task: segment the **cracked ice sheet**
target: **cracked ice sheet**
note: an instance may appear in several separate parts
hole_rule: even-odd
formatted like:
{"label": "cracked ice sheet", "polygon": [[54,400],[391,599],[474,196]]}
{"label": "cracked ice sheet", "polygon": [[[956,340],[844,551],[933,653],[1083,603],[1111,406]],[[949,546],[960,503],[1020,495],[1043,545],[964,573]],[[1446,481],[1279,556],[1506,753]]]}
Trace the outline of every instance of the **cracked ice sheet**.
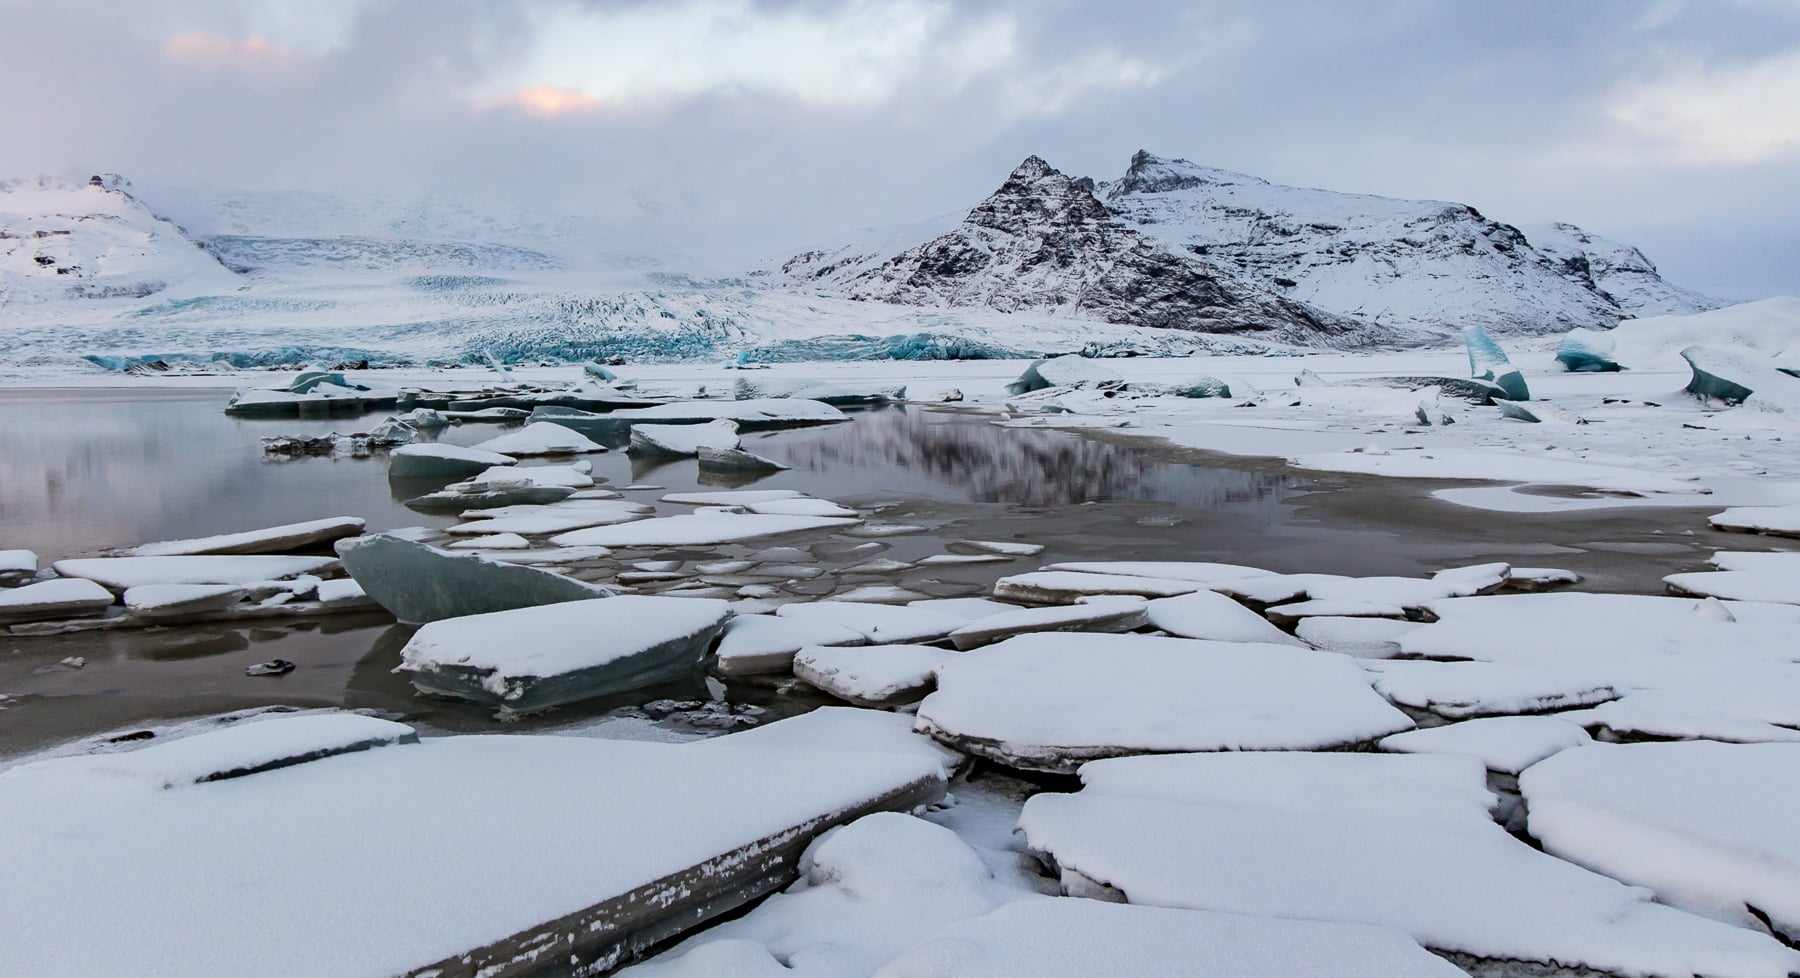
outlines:
{"label": "cracked ice sheet", "polygon": [[1515,839],[1492,820],[1483,764],[1472,757],[1341,753],[1241,753],[1135,757],[1089,763],[1080,770],[1084,786],[1078,794],[1039,794],[1027,801],[1019,822],[1032,848],[1053,855],[1069,882],[1071,872],[1120,890],[1134,903],[1397,927],[1432,949],[1480,958],[1548,962],[1643,978],[1782,978],[1800,966],[1800,954],[1768,937],[1653,903],[1646,893],[1539,852]]}
{"label": "cracked ice sheet", "polygon": [[1800,744],[1727,744],[1700,742],[1590,746],[1566,751],[1526,770],[1519,783],[1529,809],[1529,830],[1551,853],[1655,891],[1661,901],[1755,931],[1765,927],[1746,907],[1755,907],[1778,933],[1790,940],[1800,939],[1800,833],[1794,829],[1794,811],[1800,804]]}

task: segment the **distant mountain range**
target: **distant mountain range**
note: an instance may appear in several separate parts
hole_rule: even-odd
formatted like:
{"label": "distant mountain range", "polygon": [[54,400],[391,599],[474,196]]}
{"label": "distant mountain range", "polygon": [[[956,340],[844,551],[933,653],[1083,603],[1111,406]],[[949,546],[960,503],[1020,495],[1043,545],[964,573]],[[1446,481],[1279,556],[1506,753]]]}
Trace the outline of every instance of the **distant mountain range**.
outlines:
{"label": "distant mountain range", "polygon": [[1723,303],[1664,282],[1643,253],[1563,223],[1535,232],[1536,240],[1463,204],[1395,199],[1293,187],[1139,151],[1119,180],[1101,182],[1063,175],[1035,156],[1022,163],[995,193],[957,222],[924,241],[864,234],[759,268],[757,279],[776,288],[811,290],[856,300],[954,308],[1026,309],[1166,328],[1265,335],[1324,345],[1383,340],[1395,343],[1475,323],[1502,334],[1552,333],[1575,327],[1607,328],[1626,317],[1704,311]]}

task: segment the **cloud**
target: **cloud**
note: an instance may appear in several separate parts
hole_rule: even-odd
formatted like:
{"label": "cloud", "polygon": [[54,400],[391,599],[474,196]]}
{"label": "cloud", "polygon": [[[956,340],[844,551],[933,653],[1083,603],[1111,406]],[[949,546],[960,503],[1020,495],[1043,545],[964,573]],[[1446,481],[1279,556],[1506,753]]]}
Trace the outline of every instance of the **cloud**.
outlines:
{"label": "cloud", "polygon": [[304,59],[294,52],[280,47],[262,36],[232,37],[205,32],[187,32],[168,37],[162,44],[161,55],[165,61],[186,66],[251,71],[287,70],[299,66]]}
{"label": "cloud", "polygon": [[476,101],[476,108],[486,110],[515,107],[529,115],[544,117],[595,112],[604,107],[605,102],[577,90],[546,84],[539,85],[498,98]]}
{"label": "cloud", "polygon": [[1689,163],[1751,163],[1789,156],[1800,147],[1800,49],[1758,60],[1711,67],[1689,67],[1654,81],[1626,86],[1615,95],[1608,112],[1615,121],[1674,160]]}

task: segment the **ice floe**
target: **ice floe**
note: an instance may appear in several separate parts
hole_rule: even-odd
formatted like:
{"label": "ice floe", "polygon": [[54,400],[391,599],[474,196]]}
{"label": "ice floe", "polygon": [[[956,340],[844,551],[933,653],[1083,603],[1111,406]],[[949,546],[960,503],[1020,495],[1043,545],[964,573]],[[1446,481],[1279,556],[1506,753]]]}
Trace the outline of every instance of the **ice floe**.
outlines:
{"label": "ice floe", "polygon": [[1288,752],[1135,757],[1089,763],[1081,771],[1084,788],[1077,794],[1038,794],[1027,801],[1019,822],[1033,848],[1053,858],[1071,892],[1102,887],[1138,904],[1369,924],[1401,929],[1425,946],[1474,966],[1481,974],[1514,961],[1642,978],[1780,978],[1800,967],[1800,954],[1766,936],[1651,902],[1649,894],[1538,851],[1510,836],[1488,813],[1493,802],[1480,761],[1459,756]]}
{"label": "ice floe", "polygon": [[1401,753],[1458,754],[1477,757],[1489,771],[1516,776],[1528,767],[1562,750],[1591,743],[1592,739],[1580,725],[1557,716],[1498,716],[1467,720],[1395,734],[1382,739],[1377,746],[1382,750]]}
{"label": "ice floe", "polygon": [[71,577],[43,581],[14,588],[0,589],[0,621],[19,621],[81,616],[101,613],[116,602],[115,595],[105,587],[91,580]]}
{"label": "ice floe", "polygon": [[353,517],[339,517],[296,523],[256,530],[191,539],[144,544],[122,551],[127,556],[242,555],[281,554],[322,546],[344,537],[358,535],[363,531],[365,520]]}
{"label": "ice floe", "polygon": [[123,604],[132,614],[157,618],[173,618],[222,610],[237,604],[248,594],[248,588],[232,585],[168,585],[150,584],[128,588],[123,595]]}
{"label": "ice floe", "polygon": [[552,422],[539,421],[528,424],[521,429],[503,434],[474,446],[474,450],[513,456],[533,456],[579,454],[607,451],[604,447],[575,431]]}
{"label": "ice floe", "polygon": [[321,556],[249,556],[185,555],[78,558],[56,561],[52,567],[64,577],[85,578],[119,591],[142,585],[248,584],[284,579],[334,568],[338,558]]}
{"label": "ice floe", "polygon": [[608,596],[612,590],[517,562],[504,562],[479,554],[449,552],[387,534],[372,534],[339,541],[336,547],[346,569],[371,598],[404,623],[423,624],[443,619]]}
{"label": "ice floe", "polygon": [[839,625],[861,634],[870,644],[901,644],[933,641],[944,637],[967,623],[967,619],[948,612],[933,610],[926,604],[899,606],[865,602],[821,601],[785,604],[775,612],[782,620]]}
{"label": "ice floe", "polygon": [[495,466],[513,465],[517,462],[513,457],[496,452],[445,444],[430,443],[407,445],[390,452],[389,477],[396,479],[419,478],[464,478],[480,475]]}
{"label": "ice floe", "polygon": [[1082,603],[1073,605],[1015,609],[979,618],[950,633],[949,641],[961,650],[972,649],[1018,635],[1043,632],[1081,632],[1108,633],[1129,632],[1145,625],[1148,620],[1148,602],[1141,598],[1111,595],[1086,599]]}
{"label": "ice floe", "polygon": [[1000,578],[994,585],[993,594],[998,598],[1030,604],[1073,604],[1081,598],[1104,595],[1127,595],[1148,598],[1164,598],[1201,590],[1204,586],[1198,582],[1130,576],[1121,574],[1087,573],[1072,571],[1040,571]]}
{"label": "ice floe", "polygon": [[696,671],[730,612],[723,601],[628,595],[545,605],[434,621],[421,628],[402,649],[400,670],[410,673],[413,684],[422,691],[477,702],[511,712],[528,712],[680,678]]}
{"label": "ice floe", "polygon": [[1333,654],[1276,645],[1200,641],[1146,636],[1056,633],[1016,637],[946,662],[937,669],[938,687],[918,707],[918,728],[960,749],[1021,769],[1068,773],[1087,760],[1140,752],[1324,749],[1366,744],[1414,725],[1378,695],[1352,660]]}
{"label": "ice floe", "polygon": [[1734,507],[1709,517],[1709,523],[1717,529],[1740,532],[1759,533],[1788,537],[1800,537],[1800,505],[1784,505],[1757,507]]}
{"label": "ice floe", "polygon": [[1414,622],[1381,618],[1314,616],[1301,618],[1296,625],[1296,636],[1316,648],[1342,653],[1361,658],[1385,659],[1400,654],[1401,648],[1398,638],[1418,626]]}
{"label": "ice floe", "polygon": [[726,624],[717,648],[712,670],[721,676],[734,677],[771,674],[784,675],[790,672],[794,656],[802,647],[860,645],[868,641],[862,632],[834,622],[780,617],[773,615],[737,615]]}
{"label": "ice floe", "polygon": [[644,520],[638,522],[576,530],[553,537],[552,542],[560,546],[667,547],[719,545],[810,531],[837,529],[854,525],[859,521],[845,518],[743,514],[688,514]]}
{"label": "ice floe", "polygon": [[701,449],[738,449],[740,442],[737,423],[729,419],[719,419],[701,424],[665,425],[638,424],[631,428],[629,450],[632,454],[689,457],[696,456]]}
{"label": "ice floe", "polygon": [[1800,553],[1764,553],[1720,552],[1711,561],[1721,569],[1716,571],[1679,573],[1664,577],[1665,586],[1674,594],[1730,600],[1800,604]]}
{"label": "ice floe", "polygon": [[895,645],[857,645],[849,647],[807,646],[794,655],[792,665],[795,676],[825,692],[858,706],[881,708],[915,702],[931,690],[935,682],[934,669],[943,662],[955,657],[958,653],[923,645],[899,644]]}

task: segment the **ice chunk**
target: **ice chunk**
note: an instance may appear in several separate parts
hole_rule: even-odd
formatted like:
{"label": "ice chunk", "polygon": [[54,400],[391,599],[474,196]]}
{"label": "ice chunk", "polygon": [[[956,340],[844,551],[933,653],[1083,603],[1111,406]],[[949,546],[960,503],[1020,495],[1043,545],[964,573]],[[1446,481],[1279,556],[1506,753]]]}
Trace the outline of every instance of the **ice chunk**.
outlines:
{"label": "ice chunk", "polygon": [[1512,567],[1509,572],[1504,589],[1525,592],[1541,591],[1576,583],[1582,579],[1578,573],[1570,570],[1558,568],[1540,568]]}
{"label": "ice chunk", "polygon": [[1360,925],[1155,907],[1121,905],[1092,900],[1043,898],[1014,901],[984,916],[955,923],[906,951],[875,974],[877,978],[1081,978],[1113,974],[1188,976],[1195,978],[1269,978],[1361,974],[1398,978],[1463,978],[1463,972],[1397,930]]}
{"label": "ice chunk", "polygon": [[336,546],[347,570],[372,598],[406,624],[420,624],[456,617],[610,596],[611,590],[538,568],[503,562],[480,555],[451,553],[387,534],[373,534],[341,541]]}
{"label": "ice chunk", "polygon": [[526,479],[490,481],[456,483],[442,490],[406,500],[407,507],[424,511],[463,511],[527,505],[545,505],[571,498],[578,490],[564,486],[537,485]]}
{"label": "ice chunk", "polygon": [[1063,562],[1047,565],[1044,570],[1106,575],[1117,575],[1198,582],[1203,584],[1267,574],[1267,570],[1243,565],[1207,562],[1157,561],[1088,561],[1084,562]]}
{"label": "ice chunk", "polygon": [[1691,742],[1593,746],[1565,751],[1528,769],[1519,780],[1529,811],[1529,831],[1551,853],[1655,892],[1660,901],[1746,928],[1772,931],[1790,943],[1800,939],[1800,833],[1795,832],[1793,787],[1800,784],[1800,744],[1730,744]]}
{"label": "ice chunk", "polygon": [[1397,704],[1452,719],[1487,716],[1541,713],[1595,704],[1617,698],[1621,692],[1612,685],[1564,672],[1489,662],[1447,662],[1390,659],[1366,663],[1375,676],[1375,689]]}
{"label": "ice chunk", "polygon": [[1710,524],[1717,529],[1740,532],[1759,533],[1788,537],[1800,537],[1800,504],[1762,507],[1735,507],[1709,517]]}
{"label": "ice chunk", "polygon": [[449,549],[476,550],[522,550],[529,549],[531,543],[525,537],[515,533],[497,533],[491,535],[475,537],[454,542],[449,545]]}
{"label": "ice chunk", "polygon": [[1363,673],[1346,657],[1285,646],[1201,641],[1131,635],[1045,634],[1017,637],[944,663],[938,669],[938,687],[918,708],[918,728],[947,743],[1013,767],[1067,774],[1089,759],[1141,753],[1178,751],[1323,749],[1364,744],[1412,726],[1412,722],[1374,693]]}
{"label": "ice chunk", "polygon": [[966,623],[961,617],[923,607],[893,606],[863,602],[817,601],[782,605],[776,612],[783,620],[840,625],[862,634],[867,642],[874,644],[898,644],[930,641],[942,638]]}
{"label": "ice chunk", "polygon": [[713,670],[721,676],[732,677],[767,674],[785,674],[791,671],[792,659],[799,649],[810,646],[861,645],[867,640],[862,632],[830,621],[813,621],[765,615],[739,615],[727,623],[717,649]]}
{"label": "ice chunk", "polygon": [[1146,624],[1148,603],[1143,598],[1133,597],[1106,596],[1088,599],[1082,603],[1074,605],[1016,609],[977,619],[950,633],[949,640],[962,651],[990,644],[1016,635],[1044,632],[1079,632],[1112,633],[1131,631]]}
{"label": "ice chunk", "polygon": [[604,452],[605,448],[577,432],[553,422],[540,421],[531,423],[520,429],[490,439],[475,446],[475,450],[514,456],[534,456]]}
{"label": "ice chunk", "polygon": [[516,464],[515,458],[495,452],[445,444],[430,443],[401,446],[390,453],[389,477],[393,479],[418,478],[461,478],[478,475],[492,467]]}
{"label": "ice chunk", "polygon": [[806,494],[795,490],[778,489],[774,490],[724,490],[669,493],[660,498],[662,502],[700,506],[745,506],[758,503],[805,498]]}
{"label": "ice chunk", "polygon": [[247,588],[231,585],[168,585],[148,584],[125,589],[123,601],[128,610],[136,615],[154,618],[174,618],[226,609],[236,604],[248,594]]}
{"label": "ice chunk", "polygon": [[[1044,545],[1015,541],[960,540],[951,543],[947,546],[953,551],[969,550],[979,554],[992,554],[1013,557],[1038,555],[1045,549]],[[1052,568],[1056,569],[1078,569],[1076,568]]]}
{"label": "ice chunk", "polygon": [[752,513],[768,515],[852,518],[859,518],[857,511],[842,506],[829,500],[812,498],[795,498],[746,503],[745,508]]}
{"label": "ice chunk", "polygon": [[1614,338],[1609,333],[1577,327],[1566,334],[1559,345],[1555,358],[1566,370],[1574,372],[1617,372],[1625,368],[1614,359]]}
{"label": "ice chunk", "polygon": [[480,535],[502,533],[516,533],[530,536],[562,533],[583,528],[618,524],[643,519],[655,510],[652,506],[621,500],[584,501],[581,505],[549,505],[522,512],[525,507],[509,507],[507,512],[490,511],[479,514],[482,518],[448,528],[451,535]]}
{"label": "ice chunk", "polygon": [[1728,600],[1800,604],[1800,553],[1734,554],[1722,553],[1715,556],[1715,564],[1722,558],[1728,563],[1736,561],[1735,566],[1720,571],[1680,573],[1667,576],[1663,579],[1670,593],[1700,597],[1713,597]]}
{"label": "ice chunk", "polygon": [[812,752],[820,750],[904,755],[937,768],[947,778],[965,761],[964,756],[913,730],[912,717],[901,714],[850,707],[826,706],[798,715],[724,736],[693,742],[686,747],[690,750],[718,750],[795,751]]}
{"label": "ice chunk", "polygon": [[930,691],[935,682],[933,670],[941,663],[955,657],[957,653],[929,646],[903,644],[845,647],[807,646],[793,656],[793,671],[796,676],[823,691],[858,706],[879,708],[897,706],[916,701]]}
{"label": "ice chunk", "polygon": [[0,621],[23,621],[87,615],[102,612],[115,602],[113,593],[94,581],[72,577],[44,581],[15,588],[0,589]]}
{"label": "ice chunk", "polygon": [[817,401],[836,406],[875,404],[906,400],[906,385],[880,387],[854,388],[843,385],[813,380],[761,378],[754,380],[740,377],[733,381],[733,398],[739,401],[763,399],[799,398]]}
{"label": "ice chunk", "polygon": [[477,490],[485,485],[495,483],[510,484],[521,481],[531,486],[566,487],[579,490],[592,487],[595,483],[591,473],[591,464],[584,460],[570,465],[541,465],[491,468],[462,483],[457,483],[448,488],[462,486]]}
{"label": "ice chunk", "polygon": [[594,600],[568,602],[467,616],[428,623],[402,649],[400,670],[412,673],[412,683],[422,691],[474,701],[512,712],[528,712],[680,678],[695,671],[730,613],[725,601],[624,595]]}
{"label": "ice chunk", "polygon": [[736,448],[718,448],[702,446],[696,452],[697,463],[700,468],[739,471],[743,472],[776,471],[788,469],[788,465]]}
{"label": "ice chunk", "polygon": [[694,457],[702,448],[715,449],[738,449],[740,442],[737,423],[729,419],[720,419],[702,424],[662,425],[638,424],[631,428],[629,451],[634,454]]}
{"label": "ice chunk", "polygon": [[838,592],[832,595],[833,601],[888,604],[906,604],[927,598],[927,594],[907,588],[891,585],[866,585]]}
{"label": "ice chunk", "polygon": [[1277,628],[1264,618],[1228,597],[1211,591],[1198,591],[1193,593],[1148,602],[1147,608],[1148,624],[1179,637],[1223,641],[1271,643],[1304,647],[1304,643]]}
{"label": "ice chunk", "polygon": [[595,419],[593,423],[616,430],[642,423],[669,424],[697,424],[719,419],[729,419],[737,422],[741,430],[747,431],[829,424],[847,421],[848,417],[836,407],[822,402],[804,399],[771,398],[733,401],[679,401],[652,407],[618,410]]}
{"label": "ice chunk", "polygon": [[324,570],[337,564],[337,558],[319,556],[144,556],[70,559],[55,562],[54,569],[63,576],[86,578],[117,590],[153,584],[248,584],[294,577]]}
{"label": "ice chunk", "polygon": [[145,556],[279,554],[321,546],[341,538],[361,534],[365,520],[352,517],[338,517],[297,523],[244,532],[193,539],[144,544],[124,551],[126,555]]}
{"label": "ice chunk", "polygon": [[1630,495],[1646,495],[1654,493],[1703,493],[1709,491],[1691,476],[1674,476],[1640,469],[1496,450],[1420,449],[1378,454],[1364,452],[1336,452],[1308,454],[1289,458],[1289,464],[1305,469],[1410,478],[1472,480],[1569,486]]}
{"label": "ice chunk", "polygon": [[798,516],[689,514],[652,519],[620,525],[595,527],[562,534],[551,539],[558,546],[665,547],[722,545],[773,536],[854,526],[859,521],[855,519]]}
{"label": "ice chunk", "polygon": [[1033,362],[1018,379],[1006,388],[1010,394],[1019,395],[1052,387],[1074,387],[1079,388],[1123,385],[1123,380],[1118,374],[1090,359],[1073,354]]}
{"label": "ice chunk", "polygon": [[1342,653],[1360,658],[1387,659],[1399,654],[1401,650],[1398,638],[1418,626],[1415,622],[1377,618],[1316,616],[1301,619],[1295,628],[1298,637],[1316,648]]}
{"label": "ice chunk", "polygon": [[1527,401],[1531,399],[1527,385],[1521,373],[1512,364],[1497,342],[1480,325],[1469,325],[1462,329],[1470,365],[1471,379],[1489,382],[1495,385],[1499,392],[1496,396],[1515,401]]}
{"label": "ice chunk", "polygon": [[1082,597],[1105,595],[1125,595],[1149,598],[1163,598],[1201,590],[1203,585],[1197,582],[1108,574],[1085,573],[1072,571],[1040,571],[1001,578],[995,583],[993,593],[996,598],[1032,604],[1072,604]]}
{"label": "ice chunk", "polygon": [[1559,716],[1593,731],[1598,739],[1609,741],[1660,740],[1706,740],[1733,743],[1781,742],[1800,742],[1800,731],[1788,726],[1779,726],[1733,710],[1739,704],[1721,705],[1696,702],[1680,694],[1663,691],[1647,691],[1634,693],[1590,709],[1564,713]]}
{"label": "ice chunk", "polygon": [[0,550],[0,574],[22,574],[29,577],[38,571],[38,555],[33,551],[21,549]]}
{"label": "ice chunk", "polygon": [[1515,776],[1531,765],[1562,750],[1591,743],[1591,738],[1581,726],[1557,716],[1495,716],[1468,720],[1391,735],[1377,743],[1381,750],[1402,753],[1458,754],[1476,757],[1491,771]]}
{"label": "ice chunk", "polygon": [[1731,405],[1741,404],[1761,410],[1777,412],[1800,412],[1800,379],[1757,360],[1728,351],[1704,346],[1690,346],[1680,352],[1691,368],[1692,375],[1686,390],[1702,400],[1715,399]]}
{"label": "ice chunk", "polygon": [[1653,903],[1649,894],[1537,851],[1511,836],[1490,818],[1484,770],[1474,758],[1441,755],[1251,752],[1127,758],[1089,763],[1081,771],[1085,786],[1079,794],[1037,794],[1027,801],[1019,822],[1031,847],[1052,857],[1068,882],[1102,881],[1136,904],[1369,924],[1402,929],[1426,947],[1470,962],[1479,974],[1524,963],[1642,978],[1779,978],[1800,967],[1800,954],[1767,937]]}
{"label": "ice chunk", "polygon": [[[943,797],[940,765],[895,752],[700,747],[551,736],[463,736],[328,758],[234,781],[158,791],[51,760],[0,774],[0,825],[40,842],[0,853],[0,946],[7,947],[6,970],[23,975],[251,975],[277,971],[356,978],[424,973],[510,975],[540,970],[551,947],[557,966],[596,974],[794,881],[806,847],[818,834],[877,810],[908,810]],[[630,839],[631,845],[523,844],[583,838]],[[405,812],[404,831],[348,829],[389,822]],[[88,885],[66,885],[75,867]]]}

